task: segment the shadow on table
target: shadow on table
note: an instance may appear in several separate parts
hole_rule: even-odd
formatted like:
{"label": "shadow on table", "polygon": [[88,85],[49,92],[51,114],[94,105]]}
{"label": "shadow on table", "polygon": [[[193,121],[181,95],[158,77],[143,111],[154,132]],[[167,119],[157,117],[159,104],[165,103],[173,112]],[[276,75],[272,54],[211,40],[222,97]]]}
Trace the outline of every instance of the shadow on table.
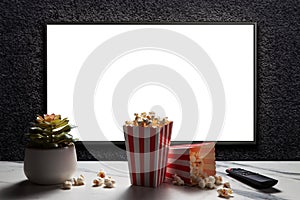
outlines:
{"label": "shadow on table", "polygon": [[273,187],[270,188],[262,189],[257,190],[261,192],[270,194],[274,193],[278,193],[282,192],[282,191]]}
{"label": "shadow on table", "polygon": [[0,199],[22,199],[38,197],[40,194],[44,194],[51,191],[56,190],[61,187],[58,185],[49,185],[51,186],[38,185],[30,183],[28,180],[25,180],[14,184],[12,184],[0,190]]}
{"label": "shadow on table", "polygon": [[235,191],[233,192],[244,197],[246,197],[252,199],[264,199],[281,200],[287,200],[287,199],[280,197],[275,196],[271,193],[280,193],[281,191],[277,189],[273,188],[268,188],[270,189],[258,190],[244,190],[236,189],[232,190]]}
{"label": "shadow on table", "polygon": [[175,186],[171,184],[167,184],[165,183],[156,188],[148,187],[144,187],[131,185],[124,193],[120,194],[120,198],[117,199],[128,200],[141,200],[139,199],[146,200],[155,200],[170,199],[174,199],[174,196],[180,195],[178,197],[182,195],[186,195],[187,193],[191,194],[192,193],[201,193],[201,190],[198,189],[200,188],[184,186]]}

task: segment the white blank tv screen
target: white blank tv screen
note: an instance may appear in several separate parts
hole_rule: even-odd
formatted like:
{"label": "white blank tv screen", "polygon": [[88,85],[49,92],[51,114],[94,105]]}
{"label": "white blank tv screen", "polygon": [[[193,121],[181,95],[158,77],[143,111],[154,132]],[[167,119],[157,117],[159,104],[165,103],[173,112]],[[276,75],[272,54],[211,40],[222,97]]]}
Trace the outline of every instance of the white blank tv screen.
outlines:
{"label": "white blank tv screen", "polygon": [[166,116],[174,122],[171,141],[206,141],[255,142],[255,76],[256,28],[254,23],[223,23],[195,24],[47,24],[47,113],[57,113],[69,118],[71,123],[79,127],[72,132],[82,141],[124,141],[122,126],[125,120],[133,119],[136,112],[147,112],[152,110],[162,116]]}

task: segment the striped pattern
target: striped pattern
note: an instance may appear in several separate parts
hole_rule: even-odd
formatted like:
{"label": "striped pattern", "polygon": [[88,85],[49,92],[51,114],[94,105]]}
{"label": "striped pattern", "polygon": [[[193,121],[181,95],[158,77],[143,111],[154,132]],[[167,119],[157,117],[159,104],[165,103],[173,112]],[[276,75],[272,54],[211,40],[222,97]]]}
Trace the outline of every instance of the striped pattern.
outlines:
{"label": "striped pattern", "polygon": [[131,183],[134,185],[146,186],[151,187],[156,187],[161,184],[164,180],[166,169],[167,161],[167,157],[169,149],[170,141],[172,130],[173,122],[169,122],[171,123],[159,128],[132,126],[123,126],[126,148],[130,177]]}
{"label": "striped pattern", "polygon": [[216,174],[215,157],[215,143],[202,143],[200,144],[194,144],[184,145],[170,146],[168,157],[168,161],[166,173],[166,181],[173,179],[173,175],[176,174],[187,184],[192,184],[190,179],[191,175],[191,167],[190,154],[193,152],[198,152],[200,156],[201,160],[201,167],[203,174],[208,176]]}

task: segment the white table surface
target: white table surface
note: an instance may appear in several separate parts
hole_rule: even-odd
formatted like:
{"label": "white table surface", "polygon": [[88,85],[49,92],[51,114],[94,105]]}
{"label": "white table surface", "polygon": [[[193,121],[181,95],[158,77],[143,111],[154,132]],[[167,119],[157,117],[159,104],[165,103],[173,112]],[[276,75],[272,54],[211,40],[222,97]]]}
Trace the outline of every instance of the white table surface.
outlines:
{"label": "white table surface", "polygon": [[[74,187],[70,190],[64,190],[60,189],[60,185],[44,186],[31,184],[26,178],[23,172],[23,162],[8,162],[2,161],[0,164],[0,199],[64,199],[68,200],[75,199],[79,199],[86,200],[91,199],[112,200],[116,199],[127,200],[131,200],[140,199],[145,200],[149,199],[154,200],[158,199],[163,200],[165,199],[170,200],[176,199],[180,200],[199,199],[219,199],[216,189],[212,190],[202,190],[196,187],[180,186],[175,186],[164,182],[159,188],[151,188],[136,186],[131,186],[129,178],[127,162],[120,161],[98,162],[84,161],[86,162],[78,162],[78,168],[75,176],[82,174],[86,177],[86,185]],[[287,162],[281,162],[277,161],[271,162],[263,162],[259,161],[253,162],[248,161],[238,162],[228,162],[217,162],[217,174],[222,176],[225,181],[229,181],[234,192],[234,196],[233,200],[244,199],[256,199],[254,200],[265,199],[280,200],[291,199],[295,200],[300,199],[300,162],[295,161]],[[226,175],[225,169],[230,167],[238,167],[254,171],[274,178],[279,180],[278,184],[271,188],[263,190],[258,190],[244,184]],[[97,187],[92,187],[92,182],[97,173],[100,169],[104,169],[108,175],[112,176],[117,182],[115,188],[108,189]]]}

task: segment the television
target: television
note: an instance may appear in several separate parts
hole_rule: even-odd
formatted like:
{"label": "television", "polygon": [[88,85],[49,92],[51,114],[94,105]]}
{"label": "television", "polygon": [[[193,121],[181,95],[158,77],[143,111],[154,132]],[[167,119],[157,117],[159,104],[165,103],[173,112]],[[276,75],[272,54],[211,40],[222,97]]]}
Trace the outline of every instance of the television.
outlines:
{"label": "television", "polygon": [[123,126],[124,122],[134,118],[133,113],[153,111],[162,117],[166,116],[174,122],[171,141],[175,143],[209,141],[213,141],[223,144],[255,144],[256,140],[256,23],[248,22],[237,22],[219,23],[209,22],[207,23],[96,23],[91,24],[69,23],[57,23],[47,24],[46,30],[47,72],[47,113],[57,113],[69,117],[70,122],[78,126],[74,131],[76,137],[83,141],[104,142],[110,141],[122,143],[124,141]]}

